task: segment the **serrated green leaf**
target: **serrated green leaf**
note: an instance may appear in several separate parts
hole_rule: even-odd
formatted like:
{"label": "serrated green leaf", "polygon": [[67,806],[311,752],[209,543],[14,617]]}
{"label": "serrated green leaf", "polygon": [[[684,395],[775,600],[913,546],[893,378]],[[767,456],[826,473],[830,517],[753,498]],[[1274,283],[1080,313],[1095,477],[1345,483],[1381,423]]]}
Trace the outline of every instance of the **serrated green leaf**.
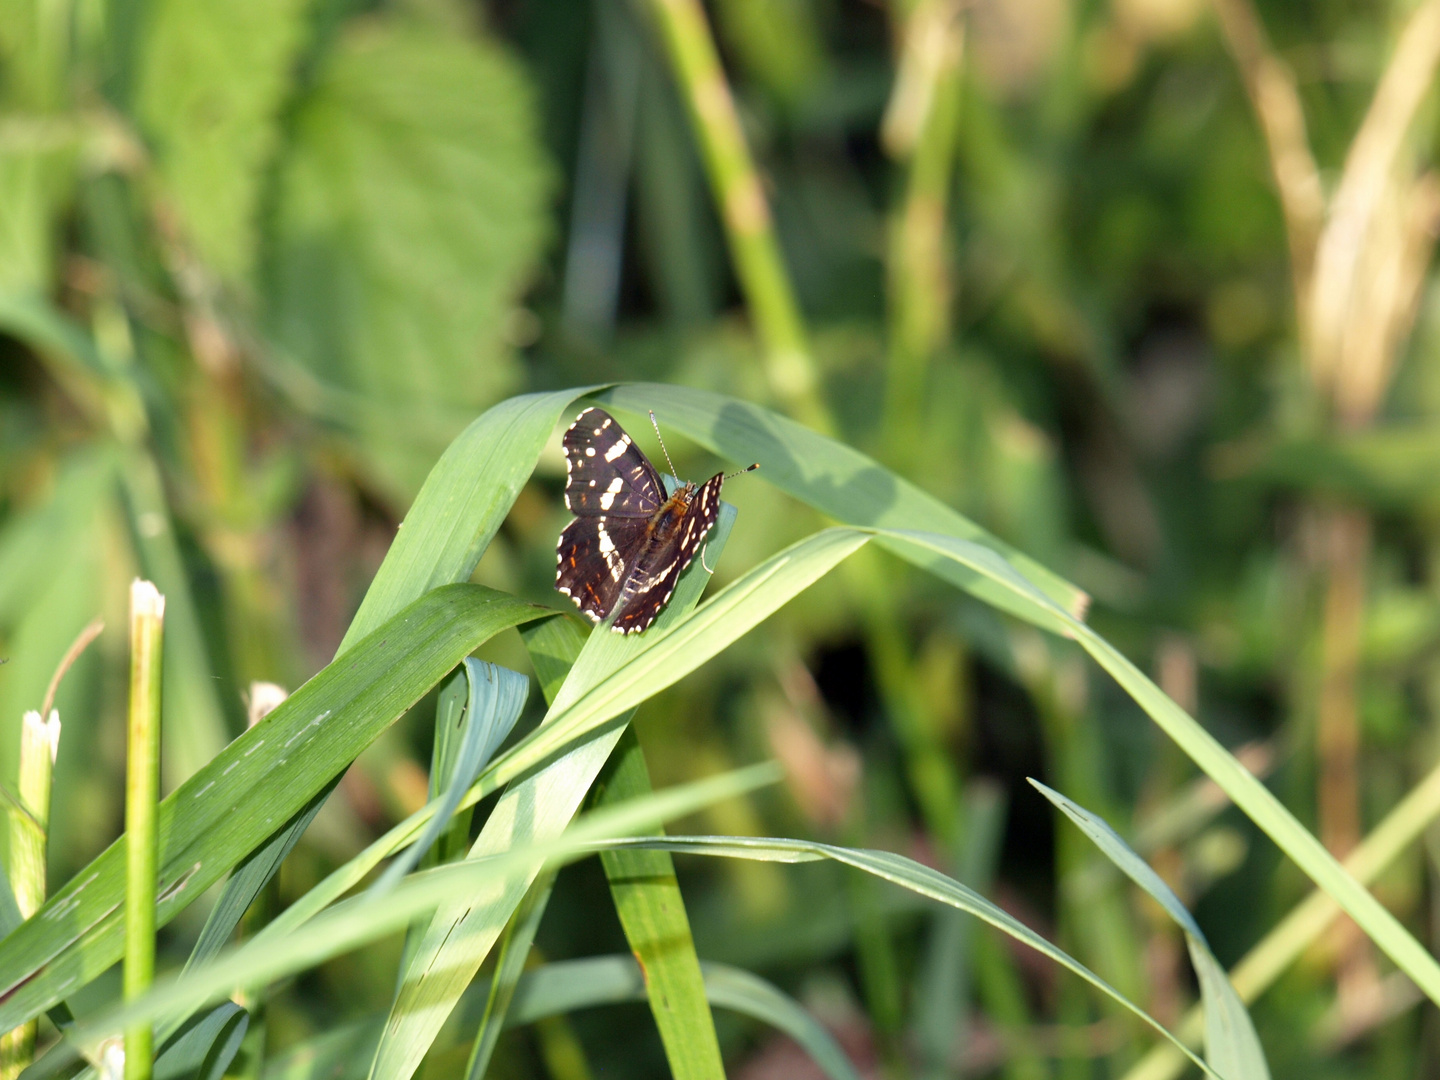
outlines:
{"label": "serrated green leaf", "polygon": [[356,417],[375,466],[398,493],[414,491],[432,455],[461,427],[466,411],[495,400],[514,384],[518,371],[503,337],[508,310],[527,282],[547,233],[550,173],[537,138],[531,91],[520,68],[495,41],[373,18],[352,26],[335,46],[294,118],[292,143],[282,163],[265,285],[268,333],[282,349],[326,382],[358,392],[383,408],[383,418]]}
{"label": "serrated green leaf", "polygon": [[256,254],[256,213],[263,175],[278,143],[277,116],[286,95],[305,28],[306,0],[255,0],[245,3],[196,3],[191,0],[156,0],[146,8],[135,108],[141,125],[154,144],[157,171],[167,206],[176,214],[184,235],[211,270],[235,283],[248,284]]}

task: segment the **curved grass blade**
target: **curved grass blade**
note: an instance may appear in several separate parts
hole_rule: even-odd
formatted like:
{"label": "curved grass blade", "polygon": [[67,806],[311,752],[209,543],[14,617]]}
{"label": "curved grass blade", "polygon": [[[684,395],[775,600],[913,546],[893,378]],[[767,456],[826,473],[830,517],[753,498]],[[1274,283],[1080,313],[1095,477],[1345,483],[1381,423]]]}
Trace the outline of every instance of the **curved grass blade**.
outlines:
{"label": "curved grass blade", "polygon": [[[388,725],[459,663],[460,659],[501,630],[543,614],[543,610],[478,585],[453,585],[427,594],[361,642],[343,662],[330,664],[160,804],[160,898],[156,920],[162,925],[264,841],[281,822],[294,815]],[[29,920],[0,943],[0,1029],[21,1023],[108,968],[121,955],[121,907],[124,885],[124,841],[123,836],[57,893]]]}
{"label": "curved grass blade", "polygon": [[463,662],[469,693],[463,732],[450,779],[432,817],[415,843],[390,865],[371,889],[377,895],[389,890],[416,866],[449,822],[476,776],[513,728],[529,695],[529,678],[518,673],[468,656]]}
{"label": "curved grass blade", "polygon": [[[524,974],[517,982],[519,998],[506,1015],[503,1027],[512,1028],[578,1009],[647,1000],[643,977],[634,957],[619,955],[548,964]],[[830,1080],[859,1080],[859,1075],[828,1031],[795,1000],[759,976],[729,965],[705,962],[701,966],[709,1004],[754,1018],[777,1029],[796,1041]],[[314,1037],[267,1065],[262,1080],[357,1080],[365,1070],[355,1062],[367,1060],[383,1026],[383,1017],[374,1017]]]}
{"label": "curved grass blade", "polygon": [[[1212,736],[1105,639],[1088,626],[1054,606],[1050,614],[1063,620],[1066,630],[1135,700],[1168,736],[1325,892],[1332,896],[1378,946],[1435,1002],[1440,1005],[1440,963],[1301,825],[1279,800]],[[961,563],[1012,591],[1028,611],[1044,600],[1036,587],[993,550],[951,537],[907,530],[887,530],[897,553],[915,552],[917,563],[929,552]]]}
{"label": "curved grass blade", "polygon": [[[508,1022],[515,1027],[554,1015],[610,1003],[646,1001],[646,978],[633,956],[617,955],[551,963],[526,974],[519,984]],[[703,985],[709,1004],[745,1015],[774,1027],[796,1041],[830,1080],[859,1080],[859,1074],[828,1031],[795,1000],[761,977],[731,965],[701,962]]]}
{"label": "curved grass blade", "polygon": [[[761,462],[761,478],[834,519],[854,526],[917,529],[948,535],[986,546],[1012,561],[1048,598],[1065,611],[1082,618],[1089,596],[1044,566],[1001,541],[964,516],[854,448],[817,433],[779,414],[728,396],[687,387],[649,383],[620,385],[594,395],[597,399],[642,417],[652,408],[663,423],[682,431],[702,446],[737,463]],[[1011,595],[946,559],[929,559],[925,568],[1007,611]]]}
{"label": "curved grass blade", "polygon": [[372,899],[364,894],[335,906],[297,932],[265,939],[258,936],[203,966],[175,977],[157,981],[155,988],[139,1000],[77,1023],[72,1042],[89,1050],[129,1025],[159,1018],[186,1004],[202,1004],[227,996],[236,986],[258,985],[305,969],[403,927],[428,910],[461,898],[504,892],[512,880],[528,878],[534,865],[557,865],[587,855],[621,837],[776,782],[781,774],[777,766],[767,762],[688,784],[584,816],[560,837],[543,843],[520,845],[500,853],[413,874],[388,894]]}
{"label": "curved grass blade", "polygon": [[990,901],[940,872],[901,855],[884,851],[846,848],[812,841],[778,838],[679,836],[660,838],[635,838],[607,843],[612,850],[653,848],[678,853],[794,863],[829,859],[860,870],[938,902],[969,912],[1076,974],[1147,1023],[1210,1076],[1219,1076],[1154,1018],[1089,969]]}
{"label": "curved grass blade", "polygon": [[1079,827],[1121,871],[1156,900],[1183,930],[1200,985],[1205,1016],[1207,1060],[1215,1071],[1230,1080],[1270,1080],[1270,1072],[1250,1016],[1190,912],[1158,874],[1133,851],[1107,822],[1040,782],[1030,778],[1029,782]]}
{"label": "curved grass blade", "polygon": [[[452,904],[438,910],[410,960],[374,1060],[370,1075],[392,1080],[411,1076],[543,865],[536,862],[526,876],[518,877],[498,893],[481,901]],[[658,683],[630,703],[592,714],[595,729],[579,740],[552,764],[512,785],[500,799],[470,851],[472,858],[558,837],[571,820],[628,723],[628,711],[668,683]],[[708,583],[708,575],[699,559],[682,573],[671,599],[648,632],[635,636],[603,632],[590,634],[536,735],[560,726],[563,701],[591,702],[590,689],[637,654],[653,652],[687,616]],[[735,519],[735,509],[724,503],[708,543],[713,556],[719,558]]]}

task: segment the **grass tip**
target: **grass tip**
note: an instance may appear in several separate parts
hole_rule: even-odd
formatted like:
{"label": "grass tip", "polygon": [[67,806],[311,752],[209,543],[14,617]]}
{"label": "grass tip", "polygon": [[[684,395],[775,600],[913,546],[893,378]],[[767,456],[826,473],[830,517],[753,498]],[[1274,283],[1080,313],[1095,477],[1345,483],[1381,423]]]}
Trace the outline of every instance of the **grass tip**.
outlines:
{"label": "grass tip", "polygon": [[165,599],[153,583],[147,580],[136,578],[131,585],[131,610],[132,618],[149,618],[164,619]]}

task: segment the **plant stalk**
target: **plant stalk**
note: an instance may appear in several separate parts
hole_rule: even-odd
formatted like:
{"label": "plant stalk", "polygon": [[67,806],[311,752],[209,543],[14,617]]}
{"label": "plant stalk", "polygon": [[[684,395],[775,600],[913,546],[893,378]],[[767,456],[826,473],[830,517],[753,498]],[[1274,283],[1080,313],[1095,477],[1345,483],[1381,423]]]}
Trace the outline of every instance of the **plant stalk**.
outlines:
{"label": "plant stalk", "polygon": [[[46,860],[52,775],[60,728],[58,713],[51,709],[43,720],[42,713],[34,710],[25,713],[22,724],[19,760],[18,794],[25,812],[16,807],[10,815],[8,875],[20,915],[27,920],[41,905],[46,896]],[[0,1080],[15,1080],[33,1059],[38,1027],[38,1017],[0,1036]]]}
{"label": "plant stalk", "polygon": [[[131,591],[131,673],[127,741],[126,820],[127,882],[125,906],[125,952],[123,970],[123,996],[127,1004],[146,994],[154,980],[155,954],[159,776],[163,630],[165,599],[151,582],[135,579]],[[153,1025],[147,1022],[126,1028],[124,1035],[124,1080],[151,1080],[153,1052]]]}
{"label": "plant stalk", "polygon": [[691,116],[707,175],[716,200],[736,272],[765,355],[765,376],[777,400],[802,423],[828,434],[834,430],[830,415],[819,395],[818,378],[801,311],[786,270],[762,182],[745,140],[733,97],[720,62],[713,35],[699,0],[649,0],[673,73]]}

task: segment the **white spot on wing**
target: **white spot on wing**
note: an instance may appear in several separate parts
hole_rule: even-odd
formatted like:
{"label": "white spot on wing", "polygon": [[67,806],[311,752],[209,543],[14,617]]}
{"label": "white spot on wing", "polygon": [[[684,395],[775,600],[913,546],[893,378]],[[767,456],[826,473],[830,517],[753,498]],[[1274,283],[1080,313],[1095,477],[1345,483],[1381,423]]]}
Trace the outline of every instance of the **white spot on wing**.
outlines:
{"label": "white spot on wing", "polygon": [[585,455],[588,457],[595,457],[595,447],[585,447]]}
{"label": "white spot on wing", "polygon": [[[604,454],[606,462],[613,462],[625,453],[631,443],[629,435],[624,435]],[[593,455],[593,448],[587,448],[587,455]]]}
{"label": "white spot on wing", "polygon": [[[621,491],[624,482],[622,477],[616,476],[612,480],[604,493],[600,496],[600,505],[602,509],[608,511],[611,507],[617,494]],[[591,480],[591,486],[594,486],[595,482]]]}

